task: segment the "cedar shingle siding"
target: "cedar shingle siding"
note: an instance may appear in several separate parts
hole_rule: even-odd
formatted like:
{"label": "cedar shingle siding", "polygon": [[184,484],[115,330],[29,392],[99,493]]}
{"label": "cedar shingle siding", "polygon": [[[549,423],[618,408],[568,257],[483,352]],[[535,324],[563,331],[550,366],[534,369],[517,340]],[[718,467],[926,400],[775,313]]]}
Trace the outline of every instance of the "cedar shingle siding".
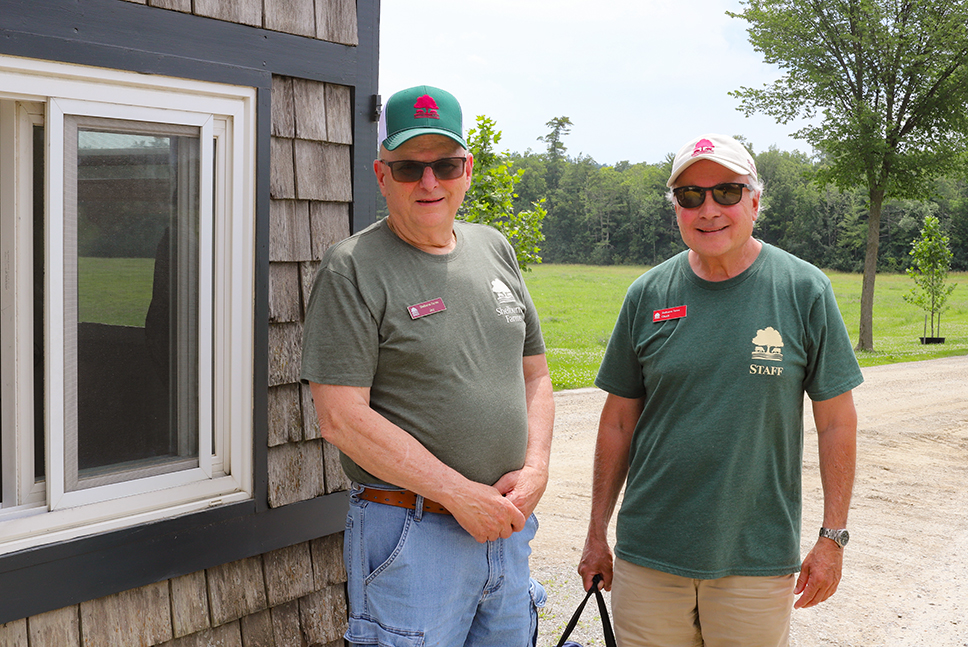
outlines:
{"label": "cedar shingle siding", "polygon": [[308,645],[329,647],[343,644],[341,637],[346,625],[345,574],[342,564],[342,540],[339,534],[320,539],[87,602],[0,625],[0,645],[7,647],[129,647],[136,645],[174,647],[213,645],[282,647]]}
{"label": "cedar shingle siding", "polygon": [[[268,272],[267,496],[269,508],[278,508],[349,488],[340,466],[336,449],[320,438],[309,389],[298,382],[303,319],[313,277],[325,249],[351,233],[353,186],[353,87],[273,74],[272,79],[268,241]],[[15,647],[129,647],[133,645],[263,647],[342,645],[346,622],[345,572],[342,561],[342,533],[338,533],[76,604],[0,624],[0,645]],[[118,0],[277,32],[351,46],[358,46],[357,0]]]}

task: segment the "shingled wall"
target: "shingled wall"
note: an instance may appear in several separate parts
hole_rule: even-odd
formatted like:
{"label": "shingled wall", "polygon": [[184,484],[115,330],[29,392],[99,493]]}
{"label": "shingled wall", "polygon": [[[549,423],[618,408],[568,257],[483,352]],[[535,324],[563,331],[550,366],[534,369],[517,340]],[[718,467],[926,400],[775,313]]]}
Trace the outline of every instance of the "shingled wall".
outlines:
{"label": "shingled wall", "polygon": [[341,647],[346,624],[345,575],[342,564],[342,536],[334,535],[113,595],[0,625],[0,645],[7,647],[126,647],[162,645],[166,647]]}
{"label": "shingled wall", "polygon": [[272,166],[270,215],[269,366],[269,505],[275,507],[348,488],[334,448],[321,438],[308,386],[298,384],[303,320],[312,281],[323,253],[333,243],[349,235],[349,203],[351,199],[350,147],[352,141],[350,92],[345,87],[279,76],[273,78],[272,103]]}
{"label": "shingled wall", "polygon": [[[335,449],[320,437],[309,389],[298,381],[304,312],[313,278],[323,253],[333,243],[349,235],[352,182],[353,107],[350,87],[273,75],[272,86],[269,275],[268,506],[277,507],[349,488]],[[0,645],[7,647],[203,647],[342,647],[347,613],[341,533],[112,595],[0,625]],[[356,0],[120,0],[349,45],[357,45]]]}

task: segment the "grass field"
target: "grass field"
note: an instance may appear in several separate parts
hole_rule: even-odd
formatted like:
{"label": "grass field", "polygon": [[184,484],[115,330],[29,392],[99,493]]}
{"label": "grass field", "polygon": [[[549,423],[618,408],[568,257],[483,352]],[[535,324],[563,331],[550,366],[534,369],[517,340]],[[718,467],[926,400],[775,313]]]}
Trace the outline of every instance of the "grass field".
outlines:
{"label": "grass field", "polygon": [[144,326],[146,313],[151,300],[154,260],[149,258],[103,258],[79,257],[78,262],[78,321],[126,326]]}
{"label": "grass field", "polygon": [[[645,271],[647,267],[562,265],[540,264],[533,267],[525,278],[541,319],[555,390],[591,387],[628,285]],[[918,338],[923,335],[924,317],[921,311],[902,299],[914,283],[905,275],[889,274],[879,275],[876,282],[874,317],[874,353],[858,352],[858,361],[864,366],[968,354],[968,273],[950,275],[950,281],[958,285],[949,301],[951,308],[943,315],[941,333],[947,340],[943,345],[921,345]],[[133,326],[143,326],[151,294],[153,259],[106,259],[80,258],[79,312],[81,321]],[[853,344],[857,341],[862,277],[858,274],[828,273]]]}
{"label": "grass field", "polygon": [[[525,278],[541,319],[555,390],[591,387],[628,285],[648,268],[623,266],[534,265]],[[908,293],[914,282],[905,275],[881,274],[876,279],[873,329],[875,352],[857,352],[859,364],[866,366],[968,354],[968,273],[951,274],[949,280],[958,285],[949,301],[950,309],[943,315],[941,334],[947,341],[941,345],[922,345],[918,339],[923,336],[924,312],[904,301],[902,295]],[[862,278],[860,274],[828,273],[852,341],[856,345],[858,332]]]}

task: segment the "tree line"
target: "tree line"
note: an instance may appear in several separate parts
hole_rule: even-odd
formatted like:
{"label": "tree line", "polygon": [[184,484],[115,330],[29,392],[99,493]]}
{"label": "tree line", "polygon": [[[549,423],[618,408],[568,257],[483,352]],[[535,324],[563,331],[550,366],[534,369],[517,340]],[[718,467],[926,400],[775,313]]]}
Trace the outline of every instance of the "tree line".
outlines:
{"label": "tree line", "polygon": [[[603,165],[586,155],[568,156],[562,139],[571,123],[565,116],[547,122],[552,132],[539,139],[548,143],[546,152],[507,153],[504,161],[519,175],[514,190],[514,211],[529,211],[535,203],[542,204],[546,213],[541,224],[540,258],[544,262],[557,263],[654,265],[685,249],[679,234],[674,210],[666,195],[673,154],[660,163],[630,162]],[[824,160],[772,148],[760,153],[752,152],[765,187],[754,235],[824,269],[860,273],[864,267],[869,208],[867,187],[845,190],[816,181],[824,168]],[[934,180],[929,199],[897,199],[884,202],[879,225],[880,237],[878,272],[904,272],[913,263],[909,252],[927,216],[935,216],[950,239],[953,271],[968,271],[968,182],[953,176]]]}

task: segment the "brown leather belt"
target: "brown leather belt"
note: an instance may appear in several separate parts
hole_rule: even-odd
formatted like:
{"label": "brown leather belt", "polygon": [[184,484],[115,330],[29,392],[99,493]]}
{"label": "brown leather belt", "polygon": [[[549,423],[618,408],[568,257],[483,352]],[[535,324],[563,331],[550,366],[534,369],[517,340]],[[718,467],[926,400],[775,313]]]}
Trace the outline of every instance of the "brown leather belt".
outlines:
{"label": "brown leather belt", "polygon": [[[416,509],[417,494],[409,490],[395,491],[370,488],[364,488],[363,491],[357,494],[358,498],[368,501],[399,507],[411,509]],[[451,514],[445,507],[435,502],[425,498],[423,505],[423,511],[441,514]]]}

